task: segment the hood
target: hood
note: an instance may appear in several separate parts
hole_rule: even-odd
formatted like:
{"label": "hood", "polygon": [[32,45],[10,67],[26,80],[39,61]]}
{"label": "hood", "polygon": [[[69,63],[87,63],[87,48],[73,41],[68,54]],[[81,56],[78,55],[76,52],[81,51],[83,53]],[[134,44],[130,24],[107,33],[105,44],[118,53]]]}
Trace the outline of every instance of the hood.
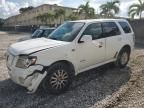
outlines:
{"label": "hood", "polygon": [[29,54],[37,51],[46,49],[51,48],[57,47],[59,46],[68,44],[70,42],[58,41],[45,38],[36,38],[38,39],[33,39],[21,42],[16,43],[11,45],[8,50],[8,51],[14,55],[27,54]]}
{"label": "hood", "polygon": [[17,41],[18,42],[19,42],[31,39],[31,36],[23,36],[25,37],[18,38]]}

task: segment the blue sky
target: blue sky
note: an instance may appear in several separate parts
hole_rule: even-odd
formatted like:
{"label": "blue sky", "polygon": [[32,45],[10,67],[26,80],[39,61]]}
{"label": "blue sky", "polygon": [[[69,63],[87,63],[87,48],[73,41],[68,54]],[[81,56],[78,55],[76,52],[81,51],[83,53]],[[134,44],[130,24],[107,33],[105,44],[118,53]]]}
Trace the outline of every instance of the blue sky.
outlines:
{"label": "blue sky", "polygon": [[[19,8],[31,6],[35,6],[34,7],[44,4],[57,4],[62,6],[73,7],[77,8],[80,4],[85,4],[87,0],[0,0],[0,18],[7,18],[14,15],[19,14]],[[137,3],[138,0],[120,0],[121,3],[120,8],[121,12],[120,10],[119,16],[126,17],[127,17],[127,12],[129,5],[134,4],[132,3]],[[90,7],[91,5],[94,9],[95,7],[96,12],[100,12],[99,7],[102,4],[107,2],[108,1],[112,1],[110,0],[90,0]]]}

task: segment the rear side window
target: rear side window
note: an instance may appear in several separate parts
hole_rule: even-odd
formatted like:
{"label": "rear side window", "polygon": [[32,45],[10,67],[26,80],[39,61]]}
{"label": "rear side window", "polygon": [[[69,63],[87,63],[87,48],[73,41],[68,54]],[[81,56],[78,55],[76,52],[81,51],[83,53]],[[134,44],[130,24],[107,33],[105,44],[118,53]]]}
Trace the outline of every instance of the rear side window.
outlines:
{"label": "rear side window", "polygon": [[103,32],[104,37],[107,37],[119,35],[121,34],[119,29],[115,22],[104,22],[103,24],[102,22]]}
{"label": "rear side window", "polygon": [[119,22],[120,25],[125,33],[131,33],[132,32],[127,22]]}

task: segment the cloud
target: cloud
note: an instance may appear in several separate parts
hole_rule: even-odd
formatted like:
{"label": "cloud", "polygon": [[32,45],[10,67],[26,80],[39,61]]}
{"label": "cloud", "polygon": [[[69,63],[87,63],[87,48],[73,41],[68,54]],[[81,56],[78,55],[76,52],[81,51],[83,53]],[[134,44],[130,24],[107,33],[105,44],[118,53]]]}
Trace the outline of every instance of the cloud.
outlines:
{"label": "cloud", "polygon": [[64,0],[26,0],[24,1],[30,5],[28,6],[38,6],[44,4],[56,4],[61,5],[61,2]]}
{"label": "cloud", "polygon": [[3,7],[1,6],[5,4],[5,0],[0,0],[0,7]]}
{"label": "cloud", "polygon": [[17,13],[18,9],[17,6],[18,8],[18,4],[16,3],[11,2],[7,1],[6,1],[4,2],[3,3],[0,7],[0,9],[1,17],[5,18],[11,15],[19,14]]}
{"label": "cloud", "polygon": [[120,0],[121,2],[120,9],[120,13],[118,15],[122,17],[128,17],[128,12],[129,6],[135,3],[138,3],[138,0]]}
{"label": "cloud", "polygon": [[[128,10],[129,6],[133,4],[134,3],[138,3],[138,0],[120,0],[120,4],[121,3],[119,7],[120,9],[120,13],[117,15],[123,17],[128,17]],[[88,0],[90,1],[90,5],[94,8],[95,8],[96,13],[99,13],[100,11],[99,7],[100,5],[105,3],[109,1],[112,1],[110,0]]]}
{"label": "cloud", "polygon": [[19,9],[23,7],[34,6],[34,7],[44,4],[56,4],[61,5],[62,0],[25,0],[21,1],[17,0],[17,3],[16,0],[15,1],[15,2],[11,0],[5,0],[7,1],[3,0],[0,0],[1,1],[0,4],[0,14],[1,12],[0,17],[2,18],[6,18],[14,15],[19,14]]}
{"label": "cloud", "polygon": [[[88,0],[78,0],[74,2],[73,1],[75,0],[0,0],[0,14],[1,12],[0,16],[1,18],[5,18],[15,15],[19,13],[19,9],[23,7],[34,6],[34,7],[44,4],[55,4],[67,6],[74,7],[76,8],[77,7],[81,4],[86,4],[84,3]],[[117,15],[126,17],[128,12],[128,8],[131,4],[136,3],[139,1],[137,0],[120,0],[121,3],[120,8],[120,13]],[[90,2],[90,6],[94,7],[96,11],[96,13],[99,13],[100,11],[99,6],[102,4],[107,2],[108,1],[112,1],[110,0],[89,0]]]}
{"label": "cloud", "polygon": [[10,16],[12,16],[18,14],[19,14],[19,8],[24,7],[22,6],[26,7],[29,5],[27,3],[23,3],[23,5],[21,5],[18,3],[13,2],[9,1],[5,1],[3,0],[2,5],[0,7],[0,13],[1,13],[0,17],[2,18],[6,18]]}

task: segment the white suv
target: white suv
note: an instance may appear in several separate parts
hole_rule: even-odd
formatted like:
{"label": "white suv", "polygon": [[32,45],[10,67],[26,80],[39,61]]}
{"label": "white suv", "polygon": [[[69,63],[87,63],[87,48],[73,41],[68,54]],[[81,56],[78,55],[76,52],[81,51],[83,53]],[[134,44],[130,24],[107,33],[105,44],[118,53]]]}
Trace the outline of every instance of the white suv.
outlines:
{"label": "white suv", "polygon": [[130,54],[134,47],[134,42],[135,40],[134,33],[130,25],[126,20],[120,19],[94,19],[92,20],[82,20],[66,22],[56,29],[48,38],[44,38],[28,40],[23,42],[16,43],[12,45],[8,48],[7,55],[7,65],[11,79],[16,83],[25,87],[32,93],[36,91],[39,85],[42,85],[46,91],[48,91],[51,93],[58,94],[65,91],[69,86],[72,81],[72,78],[76,75],[87,70],[106,64],[106,63],[115,62],[116,65],[122,68],[126,66],[129,60]]}

